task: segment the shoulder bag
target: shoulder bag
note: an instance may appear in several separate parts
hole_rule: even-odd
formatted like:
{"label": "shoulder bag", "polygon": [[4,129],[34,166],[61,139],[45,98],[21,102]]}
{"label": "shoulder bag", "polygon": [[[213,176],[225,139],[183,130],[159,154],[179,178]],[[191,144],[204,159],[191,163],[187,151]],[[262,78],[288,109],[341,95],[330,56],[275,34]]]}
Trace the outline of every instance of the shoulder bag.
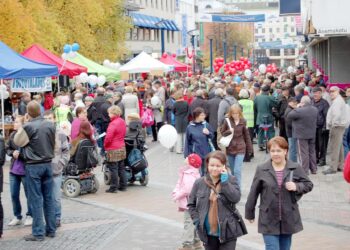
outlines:
{"label": "shoulder bag", "polygon": [[[234,133],[234,130],[230,135],[226,136],[222,136],[220,140],[219,139],[219,144],[223,147],[228,147],[233,137]],[[225,119],[228,124],[230,130],[232,130],[233,129],[230,122],[229,118],[225,118]]]}

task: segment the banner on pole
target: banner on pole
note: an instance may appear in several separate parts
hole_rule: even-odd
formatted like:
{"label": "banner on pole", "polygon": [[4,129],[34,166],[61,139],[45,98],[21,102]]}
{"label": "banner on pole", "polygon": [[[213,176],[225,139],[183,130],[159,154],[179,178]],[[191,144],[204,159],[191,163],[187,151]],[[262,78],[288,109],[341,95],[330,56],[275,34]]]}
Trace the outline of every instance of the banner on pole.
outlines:
{"label": "banner on pole", "polygon": [[265,20],[265,14],[249,15],[216,15],[206,14],[202,14],[197,17],[197,22],[212,22],[227,23],[231,23],[250,22],[264,22]]}
{"label": "banner on pole", "polygon": [[10,80],[11,91],[14,92],[41,92],[52,91],[52,81],[51,77],[40,77],[38,78],[19,78]]}

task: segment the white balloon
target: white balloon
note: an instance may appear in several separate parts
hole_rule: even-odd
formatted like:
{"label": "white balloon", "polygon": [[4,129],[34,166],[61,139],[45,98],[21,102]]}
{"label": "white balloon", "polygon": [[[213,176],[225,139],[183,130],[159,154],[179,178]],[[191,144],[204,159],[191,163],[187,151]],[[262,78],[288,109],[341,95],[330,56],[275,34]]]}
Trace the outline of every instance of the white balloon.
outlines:
{"label": "white balloon", "polygon": [[97,82],[98,78],[96,75],[89,75],[88,78],[88,82],[94,84],[98,83]]}
{"label": "white balloon", "polygon": [[122,65],[118,62],[114,63],[116,64],[115,66],[115,70],[116,68],[118,70],[121,66]]}
{"label": "white balloon", "polygon": [[291,66],[290,65],[287,69],[288,74],[289,73],[293,73],[294,68]]}
{"label": "white balloon", "polygon": [[105,66],[108,66],[110,63],[111,62],[107,59],[106,58],[103,62],[104,67]]}
{"label": "white balloon", "polygon": [[0,94],[0,99],[7,99],[9,96],[9,92],[7,91],[1,91]]}
{"label": "white balloon", "polygon": [[67,53],[63,53],[61,56],[63,60],[67,60],[68,56],[68,54]]}
{"label": "white balloon", "polygon": [[81,82],[84,83],[88,82],[88,77],[87,73],[84,72],[80,74],[79,77]]}
{"label": "white balloon", "polygon": [[161,145],[169,149],[174,146],[177,140],[177,133],[176,129],[172,126],[167,124],[165,125],[163,125],[158,132],[158,138]]}
{"label": "white balloon", "polygon": [[244,74],[246,78],[250,78],[252,74],[252,73],[250,69],[246,69],[244,72]]}
{"label": "white balloon", "polygon": [[266,72],[266,65],[265,64],[261,64],[259,67],[259,72],[263,74],[267,73]]}
{"label": "white balloon", "polygon": [[69,57],[70,58],[75,58],[77,56],[76,52],[72,51],[71,52],[70,51],[68,55]]}
{"label": "white balloon", "polygon": [[102,75],[98,77],[97,83],[99,86],[103,86],[106,81],[106,77],[103,75]]}
{"label": "white balloon", "polygon": [[151,103],[154,108],[159,108],[157,107],[161,105],[161,101],[159,97],[157,96],[153,96],[151,99]]}
{"label": "white balloon", "polygon": [[6,85],[2,84],[0,86],[0,91],[3,92],[7,91],[7,89]]}

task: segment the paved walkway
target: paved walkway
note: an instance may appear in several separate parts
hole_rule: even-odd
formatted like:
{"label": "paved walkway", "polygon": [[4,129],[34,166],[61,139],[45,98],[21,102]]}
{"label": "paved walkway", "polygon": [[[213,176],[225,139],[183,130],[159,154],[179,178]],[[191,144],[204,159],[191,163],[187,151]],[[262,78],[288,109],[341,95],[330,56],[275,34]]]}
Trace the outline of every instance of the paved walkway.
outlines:
{"label": "paved walkway", "polygon": [[[0,242],[0,249],[85,249],[172,250],[176,249],[180,244],[182,224],[182,214],[177,212],[175,204],[171,200],[171,192],[177,180],[177,168],[183,164],[183,157],[164,149],[158,143],[149,143],[150,149],[146,152],[150,166],[150,183],[146,188],[137,184],[129,187],[128,191],[115,194],[106,194],[102,173],[99,168],[96,173],[101,183],[101,189],[95,194],[83,195],[76,199],[63,199],[63,214],[62,227],[58,230],[57,237],[53,239],[47,239],[43,242],[26,242],[21,238],[30,232],[30,228],[21,226],[10,228],[6,226],[12,217],[12,207],[10,203],[7,170],[5,166],[5,181],[3,197],[3,201],[5,212],[5,229],[3,238]],[[318,250],[335,250],[349,249],[350,241],[350,214],[349,193],[350,189],[343,179],[341,173],[331,176],[323,176],[319,170],[319,174],[310,176],[315,186],[313,191],[303,197],[300,206],[305,230],[293,236],[293,249]],[[239,210],[243,212],[246,199],[254,173],[257,164],[269,159],[265,154],[255,151],[256,158],[250,163],[244,164],[243,175],[243,192],[241,201],[238,206]],[[263,249],[262,237],[257,232],[257,225],[247,223],[249,234],[239,239],[237,250],[244,250]]]}

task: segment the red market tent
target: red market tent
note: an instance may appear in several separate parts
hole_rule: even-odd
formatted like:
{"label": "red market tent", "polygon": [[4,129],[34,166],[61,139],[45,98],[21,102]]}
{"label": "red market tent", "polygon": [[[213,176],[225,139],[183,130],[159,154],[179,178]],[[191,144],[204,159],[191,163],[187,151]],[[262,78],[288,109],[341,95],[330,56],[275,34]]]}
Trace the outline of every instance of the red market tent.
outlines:
{"label": "red market tent", "polygon": [[165,56],[167,57],[163,57],[163,55],[160,59],[161,62],[168,65],[174,66],[174,71],[179,72],[183,71],[181,72],[187,71],[188,68],[190,70],[189,66],[176,60],[173,56],[169,55]]}
{"label": "red market tent", "polygon": [[[41,63],[56,65],[61,75],[66,75],[70,77],[71,78],[78,75],[83,72],[87,72],[87,68],[77,64],[67,61],[64,63],[64,60],[37,44],[35,44],[30,47],[21,53],[25,57]],[[63,63],[64,67],[62,69]]]}

